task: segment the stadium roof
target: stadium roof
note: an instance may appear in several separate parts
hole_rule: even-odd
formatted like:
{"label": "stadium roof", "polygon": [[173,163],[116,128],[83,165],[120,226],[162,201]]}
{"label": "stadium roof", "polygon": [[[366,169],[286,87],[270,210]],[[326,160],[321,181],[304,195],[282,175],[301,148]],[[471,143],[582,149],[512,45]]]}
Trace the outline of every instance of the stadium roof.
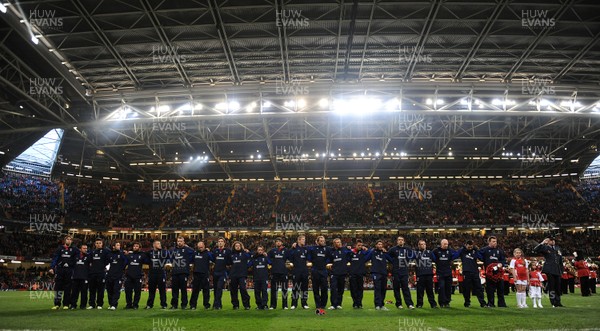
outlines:
{"label": "stadium roof", "polygon": [[542,178],[572,174],[580,175],[599,154],[600,133],[600,4],[596,1],[425,1],[345,0],[330,1],[238,0],[166,1],[144,0],[130,4],[120,1],[62,0],[0,1],[0,87],[0,165],[8,163],[54,127],[66,129],[54,173],[100,179],[138,180],[177,179],[235,180],[311,178],[391,180],[409,178]]}

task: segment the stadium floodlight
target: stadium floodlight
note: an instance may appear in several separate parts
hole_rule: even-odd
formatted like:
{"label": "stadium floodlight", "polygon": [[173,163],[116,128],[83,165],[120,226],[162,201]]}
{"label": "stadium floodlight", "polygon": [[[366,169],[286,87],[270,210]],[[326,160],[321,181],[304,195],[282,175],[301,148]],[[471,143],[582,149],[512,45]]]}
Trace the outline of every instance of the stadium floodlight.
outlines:
{"label": "stadium floodlight", "polygon": [[431,98],[427,98],[426,101],[426,105],[432,105],[433,102]]}
{"label": "stadium floodlight", "polygon": [[171,108],[170,107],[169,105],[162,105],[157,108],[158,113],[167,112],[169,112]]}
{"label": "stadium floodlight", "polygon": [[306,106],[306,102],[305,99],[300,99],[299,101],[298,99],[297,106],[300,108],[304,108]]}
{"label": "stadium floodlight", "polygon": [[269,101],[265,101],[263,104],[263,108],[270,108],[271,106],[271,102]]}
{"label": "stadium floodlight", "polygon": [[255,102],[250,103],[246,108],[247,113],[248,112],[252,112],[257,106],[257,103]]}
{"label": "stadium floodlight", "polygon": [[442,99],[437,99],[436,102],[437,105],[442,105],[446,102]]}
{"label": "stadium floodlight", "polygon": [[346,100],[337,99],[339,100],[334,100],[333,106],[336,113],[343,114],[361,114],[368,113],[376,111],[380,109],[382,103],[380,99],[373,98],[367,97],[359,97]]}
{"label": "stadium floodlight", "polygon": [[386,110],[390,111],[394,111],[400,109],[401,103],[397,98],[394,98],[386,102],[385,107]]}
{"label": "stadium floodlight", "polygon": [[497,98],[492,100],[492,104],[496,106],[503,106],[501,105],[507,106],[511,106],[516,104],[515,100],[508,99],[504,100],[498,99]]}
{"label": "stadium floodlight", "polygon": [[5,13],[7,13],[7,8],[4,4],[0,2],[0,12]]}
{"label": "stadium floodlight", "polygon": [[215,109],[220,110],[226,110],[227,108],[227,104],[223,102],[222,102],[215,104]]}
{"label": "stadium floodlight", "polygon": [[568,100],[570,101],[562,101],[560,102],[560,106],[565,107],[581,107],[581,103],[579,102],[575,102]]}
{"label": "stadium floodlight", "polygon": [[329,100],[325,98],[323,98],[319,100],[318,104],[320,108],[327,108],[329,104]]}
{"label": "stadium floodlight", "polygon": [[186,103],[184,104],[178,108],[176,110],[178,114],[182,114],[184,112],[188,112],[192,111],[192,104],[190,103]]}
{"label": "stadium floodlight", "polygon": [[36,44],[39,44],[39,39],[34,35],[31,36],[31,40],[34,44],[38,45]]}
{"label": "stadium floodlight", "polygon": [[230,101],[228,105],[228,110],[235,111],[239,110],[240,108],[240,104],[236,101]]}

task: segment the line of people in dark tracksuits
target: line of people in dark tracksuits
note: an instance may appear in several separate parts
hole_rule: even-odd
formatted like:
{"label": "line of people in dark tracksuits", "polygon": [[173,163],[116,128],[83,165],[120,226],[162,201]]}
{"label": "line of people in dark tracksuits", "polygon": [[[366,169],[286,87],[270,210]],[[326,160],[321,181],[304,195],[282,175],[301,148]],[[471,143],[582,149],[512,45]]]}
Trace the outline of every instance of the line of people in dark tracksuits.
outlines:
{"label": "line of people in dark tracksuits", "polygon": [[[172,250],[162,249],[160,241],[154,240],[152,249],[141,253],[139,244],[134,243],[132,252],[124,252],[117,242],[109,249],[103,248],[103,240],[96,240],[94,249],[89,252],[85,244],[80,249],[71,246],[72,239],[69,235],[56,252],[50,269],[56,274],[55,283],[56,296],[53,308],[75,309],[80,298],[80,309],[102,309],[106,288],[110,310],[117,309],[124,277],[126,309],[138,309],[141,291],[144,264],[149,265],[147,310],[153,308],[157,289],[162,310],[167,308],[166,283],[166,271],[171,268],[172,290],[171,309],[196,309],[202,291],[202,307],[210,310],[210,277],[212,268],[214,295],[212,309],[222,309],[222,294],[228,279],[233,309],[240,309],[239,291],[244,309],[250,309],[250,297],[247,290],[248,269],[252,266],[256,309],[276,309],[278,304],[278,289],[282,291],[282,309],[288,309],[288,275],[291,275],[292,287],[291,309],[298,307],[308,309],[308,280],[310,267],[314,301],[317,309],[325,309],[331,287],[330,309],[341,309],[347,276],[354,308],[362,308],[364,280],[368,263],[374,287],[374,305],[377,310],[387,310],[384,303],[387,288],[388,262],[392,267],[392,282],[396,308],[402,308],[402,298],[409,309],[415,308],[408,285],[409,267],[414,264],[417,281],[417,295],[416,308],[422,308],[425,293],[431,308],[450,306],[452,288],[452,262],[457,259],[462,260],[465,306],[469,307],[472,292],[482,307],[494,307],[494,295],[498,296],[498,306],[505,307],[503,281],[495,282],[491,276],[486,284],[487,302],[484,297],[482,285],[480,281],[477,260],[483,261],[485,267],[503,273],[502,268],[506,263],[504,252],[498,248],[496,238],[490,237],[488,246],[477,250],[469,240],[458,252],[449,248],[447,239],[441,240],[440,246],[432,250],[427,249],[425,241],[420,240],[416,250],[406,247],[402,236],[397,238],[397,245],[386,250],[382,241],[377,241],[374,248],[367,249],[358,239],[353,248],[343,246],[340,239],[333,239],[333,246],[326,246],[324,236],[318,236],[314,246],[307,246],[303,235],[289,248],[285,247],[281,239],[275,239],[275,247],[267,252],[261,245],[253,255],[239,242],[234,242],[231,248],[225,247],[225,238],[218,238],[217,247],[210,251],[201,240],[194,249],[186,245],[184,237],[178,237],[176,245]],[[437,275],[439,289],[437,303],[434,296],[434,271]],[[193,276],[191,297],[188,303],[187,285],[189,276]],[[268,301],[269,279],[272,295]]]}
{"label": "line of people in dark tracksuits", "polygon": [[72,240],[71,236],[66,236],[63,244],[55,253],[51,265],[50,272],[55,274],[55,287],[56,293],[53,309],[59,309],[62,303],[64,309],[76,309],[78,300],[82,309],[102,309],[104,302],[104,292],[106,288],[109,305],[109,309],[113,310],[117,308],[124,277],[125,275],[125,290],[128,307],[135,308],[140,299],[143,273],[142,267],[147,259],[145,253],[140,252],[140,244],[135,244],[131,253],[125,252],[120,248],[120,243],[115,243],[110,250],[103,247],[103,241],[99,239],[95,241],[95,248],[89,252],[86,244],[78,248],[71,246]]}

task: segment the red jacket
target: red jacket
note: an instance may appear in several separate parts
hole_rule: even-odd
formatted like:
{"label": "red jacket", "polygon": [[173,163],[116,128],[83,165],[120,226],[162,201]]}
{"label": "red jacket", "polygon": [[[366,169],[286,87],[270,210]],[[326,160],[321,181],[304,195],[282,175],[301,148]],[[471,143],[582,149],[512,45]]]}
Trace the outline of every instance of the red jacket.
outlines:
{"label": "red jacket", "polygon": [[576,261],[574,264],[574,266],[577,270],[577,277],[589,277],[590,275],[590,273],[587,262],[583,260],[579,260],[581,261]]}
{"label": "red jacket", "polygon": [[542,285],[539,277],[540,276],[540,272],[538,271],[531,271],[530,274],[530,286],[542,287],[540,286]]}

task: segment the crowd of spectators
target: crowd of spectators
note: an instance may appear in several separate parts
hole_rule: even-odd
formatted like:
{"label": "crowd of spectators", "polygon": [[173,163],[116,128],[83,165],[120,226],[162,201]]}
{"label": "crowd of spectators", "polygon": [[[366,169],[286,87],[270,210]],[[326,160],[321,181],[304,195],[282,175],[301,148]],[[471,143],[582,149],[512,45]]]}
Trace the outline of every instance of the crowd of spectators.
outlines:
{"label": "crowd of spectators", "polygon": [[179,185],[166,188],[157,187],[153,184],[139,183],[134,184],[77,180],[51,180],[29,176],[4,173],[0,182],[0,212],[4,218],[30,222],[32,215],[49,214],[56,215],[56,221],[67,227],[114,227],[138,229],[173,228],[188,228],[275,227],[284,220],[294,219],[312,227],[335,226],[444,226],[467,225],[533,225],[592,224],[600,222],[600,181],[583,181],[576,183],[565,181],[521,182],[408,182],[306,183]]}
{"label": "crowd of spectators", "polygon": [[27,269],[20,267],[15,269],[11,269],[1,266],[0,267],[0,290],[16,289],[27,290],[49,290],[53,288],[53,282],[54,276],[48,273],[48,267],[37,267],[33,266]]}
{"label": "crowd of spectators", "polygon": [[21,256],[30,259],[33,257],[47,257],[51,255],[61,241],[57,235],[47,234],[34,234],[13,232],[15,233],[6,233],[0,234],[0,255]]}
{"label": "crowd of spectators", "polygon": [[52,213],[60,214],[59,193],[59,187],[56,182],[40,177],[11,174],[3,174],[0,183],[0,203],[5,217],[13,219],[29,220],[31,214]]}

